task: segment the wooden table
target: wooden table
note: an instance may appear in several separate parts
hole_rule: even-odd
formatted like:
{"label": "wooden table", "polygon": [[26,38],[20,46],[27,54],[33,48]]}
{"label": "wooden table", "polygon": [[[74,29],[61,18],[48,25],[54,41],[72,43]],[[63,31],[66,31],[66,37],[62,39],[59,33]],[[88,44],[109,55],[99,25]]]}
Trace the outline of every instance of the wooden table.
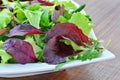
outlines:
{"label": "wooden table", "polygon": [[105,41],[105,44],[108,40],[112,40],[111,44],[109,45],[108,49],[116,55],[116,59],[110,61],[106,61],[92,64],[82,66],[70,69],[67,69],[67,70],[54,73],[45,74],[41,75],[26,77],[10,79],[6,79],[0,78],[0,80],[120,80],[120,0],[74,0],[80,4],[85,3],[87,4],[87,6],[85,10],[88,14],[90,14],[93,20],[93,22],[95,25],[94,30],[99,40],[101,40],[101,39]]}

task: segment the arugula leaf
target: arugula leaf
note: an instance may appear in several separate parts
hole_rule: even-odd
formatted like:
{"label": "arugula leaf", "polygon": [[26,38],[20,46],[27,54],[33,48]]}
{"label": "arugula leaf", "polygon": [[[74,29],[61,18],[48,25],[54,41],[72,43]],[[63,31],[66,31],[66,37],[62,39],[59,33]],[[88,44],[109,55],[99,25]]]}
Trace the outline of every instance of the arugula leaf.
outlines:
{"label": "arugula leaf", "polygon": [[4,29],[2,28],[7,27],[7,25],[11,22],[12,18],[11,13],[8,9],[3,9],[0,13],[0,29]]}
{"label": "arugula leaf", "polygon": [[[92,45],[86,44],[84,45],[87,47],[83,47],[75,45],[75,44],[73,41],[72,44],[71,43],[71,41],[68,41],[70,46],[71,45],[72,45],[72,46],[75,50],[80,51],[78,50],[82,51],[78,54],[74,56],[70,56],[69,59],[72,60],[82,60],[83,61],[88,59],[92,60],[91,59],[98,57],[102,54],[103,50],[100,49],[98,40],[95,40],[91,38],[90,40],[94,43]],[[74,47],[75,47],[76,48],[74,48]]]}
{"label": "arugula leaf", "polygon": [[78,13],[74,13],[69,21],[70,23],[74,23],[75,24],[81,29],[82,29],[83,33],[87,35],[89,35],[90,32],[93,27],[93,23],[92,25],[91,21],[89,21],[89,20],[84,14],[77,12]]}

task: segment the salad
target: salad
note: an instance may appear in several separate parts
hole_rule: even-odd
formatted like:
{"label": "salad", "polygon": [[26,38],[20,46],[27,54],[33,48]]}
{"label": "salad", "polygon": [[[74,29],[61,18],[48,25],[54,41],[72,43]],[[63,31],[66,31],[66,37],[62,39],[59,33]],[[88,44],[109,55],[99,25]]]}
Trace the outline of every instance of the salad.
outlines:
{"label": "salad", "polygon": [[76,7],[76,5],[70,0],[63,1],[57,0],[50,1],[40,0],[3,0],[1,1],[0,2],[0,63],[3,64],[23,64],[40,62],[43,63],[47,63],[51,65],[58,65],[55,67],[59,68],[63,65],[69,62],[76,60],[80,60],[84,61],[86,60],[90,60],[94,58],[99,57],[102,53],[104,49],[99,46],[99,41],[89,37],[90,32],[94,25],[93,24],[91,19],[88,14],[84,14],[83,15],[82,10],[85,6],[85,4],[81,5],[80,7]]}

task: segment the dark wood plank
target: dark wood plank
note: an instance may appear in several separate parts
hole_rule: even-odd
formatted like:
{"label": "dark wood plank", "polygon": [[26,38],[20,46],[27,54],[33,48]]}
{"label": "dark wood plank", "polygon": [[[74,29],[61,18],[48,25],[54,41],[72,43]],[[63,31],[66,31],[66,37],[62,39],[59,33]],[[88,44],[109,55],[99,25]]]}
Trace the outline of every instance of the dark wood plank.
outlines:
{"label": "dark wood plank", "polygon": [[47,74],[38,75],[34,76],[18,78],[10,79],[0,78],[0,80],[119,80],[120,78],[120,53],[120,41],[119,43],[120,37],[120,4],[120,0],[74,0],[80,4],[86,3],[87,5],[86,9],[84,10],[89,14],[90,14],[93,20],[93,22],[95,25],[94,30],[99,40],[104,40],[105,42],[104,44],[109,40],[111,39],[112,40],[110,45],[109,45],[108,49],[112,52],[117,56],[116,59],[110,61],[106,61],[92,64],[82,66],[70,69],[66,69],[68,70],[53,73]]}

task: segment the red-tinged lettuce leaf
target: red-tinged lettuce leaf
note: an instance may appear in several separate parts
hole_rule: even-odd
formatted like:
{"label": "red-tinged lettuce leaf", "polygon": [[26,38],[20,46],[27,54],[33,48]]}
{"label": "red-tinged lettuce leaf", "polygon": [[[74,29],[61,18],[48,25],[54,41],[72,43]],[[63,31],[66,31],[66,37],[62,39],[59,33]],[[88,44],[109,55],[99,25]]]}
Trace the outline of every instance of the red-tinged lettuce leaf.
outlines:
{"label": "red-tinged lettuce leaf", "polygon": [[[54,4],[45,0],[35,0],[36,2],[39,2],[40,4],[44,6],[54,6]],[[34,1],[34,0],[33,0]]]}
{"label": "red-tinged lettuce leaf", "polygon": [[45,39],[47,42],[52,38],[59,35],[63,35],[64,37],[68,38],[80,46],[84,46],[84,43],[88,44],[92,44],[92,43],[87,36],[83,33],[81,29],[78,28],[75,24],[69,23],[58,23],[60,24],[56,24],[55,27],[54,27],[47,32]]}
{"label": "red-tinged lettuce leaf", "polygon": [[53,6],[54,4],[50,2],[48,2],[44,0],[37,0],[42,4],[40,5],[49,6]]}
{"label": "red-tinged lettuce leaf", "polygon": [[74,55],[75,53],[73,49],[70,45],[66,45],[65,43],[60,41],[61,39],[65,39],[61,36],[56,36],[52,38],[48,41],[48,42],[44,49],[43,56],[44,61],[49,64],[57,64],[63,62],[65,62],[67,56]]}
{"label": "red-tinged lettuce leaf", "polygon": [[22,40],[13,38],[14,39],[10,39],[4,42],[3,47],[3,49],[13,57],[16,62],[23,64],[34,62],[37,62],[38,60],[35,55],[33,49],[33,48],[30,43],[27,42]]}
{"label": "red-tinged lettuce leaf", "polygon": [[10,31],[6,36],[10,37],[17,36],[23,36],[31,34],[45,34],[43,32],[36,28],[31,25],[27,24],[20,24],[22,25],[18,25],[16,26],[12,29]]}
{"label": "red-tinged lettuce leaf", "polygon": [[[38,2],[43,6],[54,6],[54,4],[45,0],[19,0],[22,1],[28,1],[32,3],[38,3]],[[13,2],[13,0],[8,0],[9,2]],[[3,2],[1,1],[0,1],[1,4]]]}
{"label": "red-tinged lettuce leaf", "polygon": [[[32,0],[19,0],[22,1],[34,1]],[[15,0],[8,0],[9,2],[13,2]]]}
{"label": "red-tinged lettuce leaf", "polygon": [[9,31],[10,29],[8,26],[7,28],[1,29],[0,30],[0,35],[4,34],[4,33]]}
{"label": "red-tinged lettuce leaf", "polygon": [[13,12],[13,8],[8,6],[0,6],[0,9],[8,9],[12,12]]}

